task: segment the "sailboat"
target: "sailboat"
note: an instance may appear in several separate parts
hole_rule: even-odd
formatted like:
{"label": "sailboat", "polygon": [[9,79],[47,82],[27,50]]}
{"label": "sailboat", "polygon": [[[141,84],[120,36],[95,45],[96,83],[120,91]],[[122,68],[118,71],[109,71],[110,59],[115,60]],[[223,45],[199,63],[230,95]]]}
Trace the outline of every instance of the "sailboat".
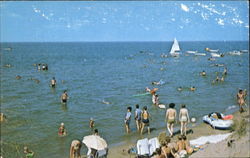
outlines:
{"label": "sailboat", "polygon": [[177,40],[176,39],[175,37],[174,42],[171,49],[170,54],[172,56],[176,57],[180,55],[180,48]]}

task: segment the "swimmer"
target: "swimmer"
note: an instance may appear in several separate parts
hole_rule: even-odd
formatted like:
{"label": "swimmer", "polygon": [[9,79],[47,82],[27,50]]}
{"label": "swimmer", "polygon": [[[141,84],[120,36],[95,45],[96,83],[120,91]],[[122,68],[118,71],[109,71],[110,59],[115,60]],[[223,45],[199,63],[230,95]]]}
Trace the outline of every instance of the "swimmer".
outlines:
{"label": "swimmer", "polygon": [[127,111],[124,122],[125,122],[125,126],[127,134],[128,133],[130,133],[130,128],[129,124],[130,126],[131,115],[132,107],[127,107]]}
{"label": "swimmer", "polygon": [[208,59],[208,60],[213,61],[216,59],[212,57],[211,57],[209,58]]}
{"label": "swimmer", "polygon": [[21,79],[21,76],[17,75],[16,78],[17,80]]}
{"label": "swimmer", "polygon": [[179,114],[179,120],[181,124],[181,135],[186,135],[186,129],[187,123],[191,122],[190,121],[189,115],[188,113],[188,109],[187,111],[186,106],[184,103],[181,107]]}
{"label": "swimmer", "polygon": [[58,135],[61,136],[66,136],[67,132],[66,134],[66,130],[64,124],[65,123],[61,123],[61,124],[58,130]]}
{"label": "swimmer", "polygon": [[159,104],[159,96],[157,94],[153,94],[152,97],[152,101],[154,105],[158,106]]}
{"label": "swimmer", "polygon": [[93,135],[99,136],[99,134],[98,129],[95,129]]}
{"label": "swimmer", "polygon": [[144,106],[143,111],[141,114],[142,121],[141,134],[143,133],[143,130],[145,126],[148,126],[148,134],[150,134],[149,117],[150,118],[151,117],[148,111],[147,110],[147,106]]}
{"label": "swimmer", "polygon": [[220,81],[220,79],[218,75],[215,80],[216,82]]}
{"label": "swimmer", "polygon": [[11,64],[8,64],[4,65],[4,67],[9,68],[11,67]]}
{"label": "swimmer", "polygon": [[61,102],[63,103],[67,103],[68,95],[66,90],[64,90],[64,92],[61,96]]}
{"label": "swimmer", "polygon": [[193,85],[190,89],[191,91],[195,91],[196,89]]}
{"label": "swimmer", "polygon": [[140,108],[139,110],[139,104],[136,104],[135,117],[136,124],[137,128],[137,131],[140,131],[141,127],[141,123],[142,125],[141,120],[141,114],[142,112]]}
{"label": "swimmer", "polygon": [[81,141],[77,140],[73,140],[71,144],[70,151],[70,158],[76,158],[74,157],[81,158],[80,152],[82,144]]}
{"label": "swimmer", "polygon": [[175,109],[174,110],[175,105],[174,103],[170,103],[169,106],[169,107],[166,112],[166,116],[167,128],[169,132],[171,137],[173,137],[174,127],[174,125],[176,118],[177,113]]}
{"label": "swimmer", "polygon": [[150,84],[155,85],[159,85],[159,82],[154,81]]}
{"label": "swimmer", "polygon": [[89,125],[90,128],[94,128],[94,122],[93,118],[90,118]]}
{"label": "swimmer", "polygon": [[104,100],[102,100],[102,103],[105,104],[111,104],[111,103]]}
{"label": "swimmer", "polygon": [[0,113],[0,122],[2,122],[6,120],[6,116],[2,113]]}
{"label": "swimmer", "polygon": [[222,82],[224,82],[224,76],[222,76],[220,80]]}
{"label": "swimmer", "polygon": [[40,70],[41,70],[41,64],[39,62],[37,69]]}
{"label": "swimmer", "polygon": [[201,72],[200,73],[201,76],[206,76],[206,72],[204,70]]}
{"label": "swimmer", "polygon": [[55,88],[56,84],[56,80],[54,76],[51,81],[51,87],[54,88]]}
{"label": "swimmer", "polygon": [[223,75],[227,75],[227,67],[225,67],[223,73]]}
{"label": "swimmer", "polygon": [[34,156],[34,152],[28,149],[29,148],[25,146],[24,149],[24,153],[26,158],[33,158]]}
{"label": "swimmer", "polygon": [[177,87],[179,88],[176,90],[181,91],[183,90],[182,87]]}
{"label": "swimmer", "polygon": [[44,64],[42,64],[42,70],[46,70],[46,65]]}
{"label": "swimmer", "polygon": [[151,91],[147,86],[145,89],[146,92],[150,92]]}

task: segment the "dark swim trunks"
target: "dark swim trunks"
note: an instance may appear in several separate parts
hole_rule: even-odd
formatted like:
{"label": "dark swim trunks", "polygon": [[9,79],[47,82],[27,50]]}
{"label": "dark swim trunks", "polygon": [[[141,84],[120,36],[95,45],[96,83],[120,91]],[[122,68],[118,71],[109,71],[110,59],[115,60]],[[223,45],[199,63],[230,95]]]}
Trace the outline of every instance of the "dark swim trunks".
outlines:
{"label": "dark swim trunks", "polygon": [[149,124],[149,119],[142,119],[142,122],[145,124]]}
{"label": "dark swim trunks", "polygon": [[68,101],[66,99],[62,99],[62,102],[65,103]]}

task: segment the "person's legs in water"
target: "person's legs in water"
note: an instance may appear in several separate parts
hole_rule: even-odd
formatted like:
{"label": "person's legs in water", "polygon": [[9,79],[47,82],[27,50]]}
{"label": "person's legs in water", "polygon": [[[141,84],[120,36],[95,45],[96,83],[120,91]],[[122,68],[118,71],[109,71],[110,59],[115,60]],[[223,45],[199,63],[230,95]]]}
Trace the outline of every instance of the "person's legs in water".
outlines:
{"label": "person's legs in water", "polygon": [[170,123],[167,123],[167,128],[170,134],[171,137],[172,135],[172,133],[170,127]]}
{"label": "person's legs in water", "polygon": [[172,123],[170,124],[171,130],[172,135],[170,136],[173,136],[174,128],[173,130],[174,123]]}
{"label": "person's legs in water", "polygon": [[142,135],[143,131],[145,125],[146,124],[142,123],[141,132]]}
{"label": "person's legs in water", "polygon": [[184,122],[182,121],[181,120],[181,125],[180,132],[181,130],[181,135],[183,135],[184,126]]}

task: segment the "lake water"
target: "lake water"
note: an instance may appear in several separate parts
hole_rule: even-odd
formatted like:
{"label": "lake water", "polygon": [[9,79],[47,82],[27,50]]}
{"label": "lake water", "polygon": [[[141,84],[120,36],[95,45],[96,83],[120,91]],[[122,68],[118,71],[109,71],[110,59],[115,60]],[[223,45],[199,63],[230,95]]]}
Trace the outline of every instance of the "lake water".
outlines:
{"label": "lake water", "polygon": [[[23,150],[23,146],[26,145],[36,152],[36,157],[68,157],[70,144],[73,139],[78,139],[82,140],[83,136],[91,134],[88,124],[90,117],[93,117],[101,136],[105,138],[110,146],[125,141],[139,138],[135,126],[135,122],[131,120],[132,135],[125,134],[124,125],[124,118],[127,106],[132,106],[134,112],[135,104],[139,104],[141,108],[147,106],[152,117],[151,127],[157,129],[151,132],[155,135],[166,126],[164,121],[165,117],[165,110],[154,107],[151,102],[151,96],[134,97],[133,95],[143,93],[146,87],[159,87],[158,93],[160,98],[160,103],[167,104],[172,102],[176,103],[176,109],[179,110],[181,104],[186,104],[191,117],[196,117],[200,122],[203,115],[213,111],[226,112],[228,107],[236,104],[235,96],[239,88],[248,89],[249,85],[249,54],[245,53],[239,56],[229,56],[228,52],[234,50],[241,50],[249,48],[248,42],[179,42],[182,51],[196,50],[204,54],[206,46],[212,49],[219,49],[221,53],[225,53],[224,58],[218,58],[214,61],[209,61],[209,53],[205,56],[188,56],[182,55],[178,58],[161,58],[160,54],[169,52],[172,42],[109,42],[105,43],[99,42],[87,43],[1,43],[1,112],[7,115],[8,121],[1,124],[1,152],[4,157],[21,157]],[[215,71],[219,72],[220,77],[224,67],[209,66],[216,63],[227,65],[228,73],[224,83],[211,84],[216,76]],[[68,133],[67,137],[58,137],[57,132],[61,121],[65,124]],[[69,100],[66,106],[60,103],[60,97],[63,91],[68,89]],[[39,71],[32,65],[36,63],[48,63],[49,71]],[[187,90],[180,92],[176,91],[178,86],[187,87],[195,86],[197,89],[194,93]],[[53,76],[57,79],[57,86],[54,90],[50,88],[49,83]],[[164,80],[166,84],[159,86],[152,86],[151,82],[160,80]],[[204,69],[207,73],[207,77],[202,77],[198,74]],[[12,68],[4,68],[4,64],[11,64]],[[41,83],[37,83],[29,78],[39,79]],[[112,103],[103,105],[102,99]],[[22,76],[20,80],[15,79],[16,75]],[[8,47],[12,47],[12,51],[4,50]],[[238,110],[237,106],[234,110]]]}

